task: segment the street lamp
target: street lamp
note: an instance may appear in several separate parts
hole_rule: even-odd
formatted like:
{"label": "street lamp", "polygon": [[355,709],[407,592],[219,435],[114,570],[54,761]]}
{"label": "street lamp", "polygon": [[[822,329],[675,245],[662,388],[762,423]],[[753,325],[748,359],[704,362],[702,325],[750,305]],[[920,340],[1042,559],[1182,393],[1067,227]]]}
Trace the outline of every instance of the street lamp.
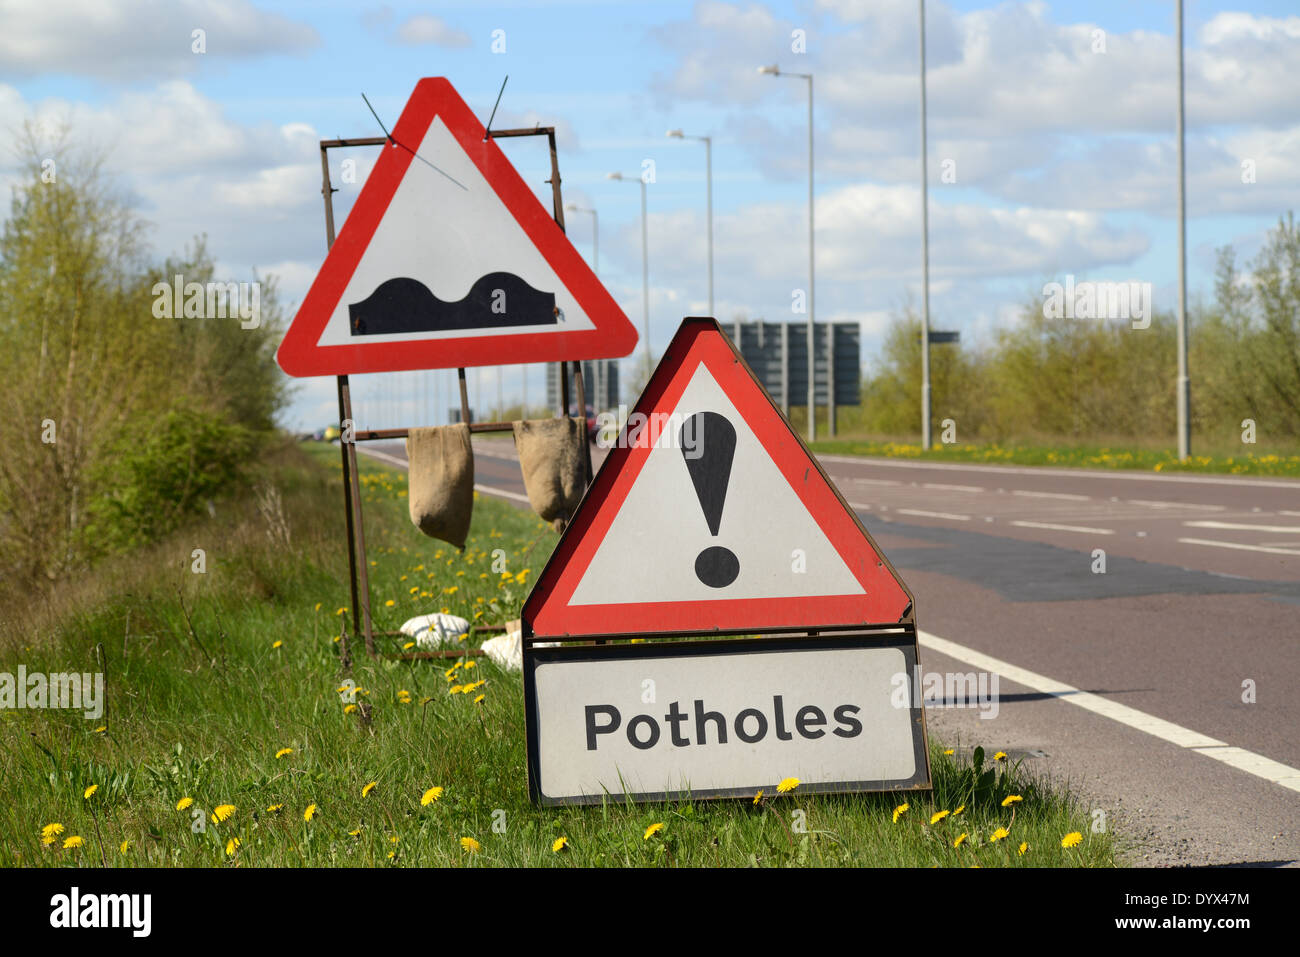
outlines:
{"label": "street lamp", "polygon": [[[815,283],[814,206],[813,192],[814,188],[813,137],[813,74],[789,73],[783,72],[775,65],[757,67],[759,74],[806,79],[808,83],[808,167],[809,175],[808,188],[809,278],[807,340],[808,362],[808,439],[813,442],[816,438],[815,391],[815,364],[814,360],[815,338],[814,326],[815,320]],[[828,400],[833,404],[833,395],[828,395]],[[828,364],[830,359],[828,351]]]}
{"label": "street lamp", "polygon": [[922,450],[930,450],[932,443],[931,427],[932,415],[932,391],[930,361],[930,331],[928,221],[927,111],[926,81],[925,0],[919,0],[920,44],[920,135],[922,204],[922,247],[923,253],[922,294],[923,306],[921,342],[922,358]]}
{"label": "street lamp", "polygon": [[707,253],[708,275],[708,314],[716,319],[714,302],[713,229],[711,160],[711,136],[686,136],[681,129],[668,130],[666,136],[670,138],[687,139],[704,142],[706,149],[706,185],[707,207]]}
{"label": "street lamp", "polygon": [[618,171],[607,174],[608,179],[618,181],[639,183],[641,190],[641,224],[642,246],[643,298],[643,333],[645,341],[646,352],[647,372],[651,369],[652,358],[650,340],[648,278],[647,228],[646,221],[646,184],[643,177],[628,177]]}
{"label": "street lamp", "polygon": [[566,204],[565,209],[572,212],[587,213],[593,217],[593,272],[598,273],[598,215],[595,209],[587,208],[572,204]]}

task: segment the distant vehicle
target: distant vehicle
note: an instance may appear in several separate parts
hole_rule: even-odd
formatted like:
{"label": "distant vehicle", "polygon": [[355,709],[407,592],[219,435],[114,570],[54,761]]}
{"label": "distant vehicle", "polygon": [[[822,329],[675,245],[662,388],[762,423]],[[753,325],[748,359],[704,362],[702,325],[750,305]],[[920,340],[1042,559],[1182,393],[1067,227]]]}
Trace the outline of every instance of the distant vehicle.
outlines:
{"label": "distant vehicle", "polygon": [[324,441],[331,442],[339,438],[340,434],[341,434],[339,429],[333,426],[330,426],[323,430],[322,437]]}

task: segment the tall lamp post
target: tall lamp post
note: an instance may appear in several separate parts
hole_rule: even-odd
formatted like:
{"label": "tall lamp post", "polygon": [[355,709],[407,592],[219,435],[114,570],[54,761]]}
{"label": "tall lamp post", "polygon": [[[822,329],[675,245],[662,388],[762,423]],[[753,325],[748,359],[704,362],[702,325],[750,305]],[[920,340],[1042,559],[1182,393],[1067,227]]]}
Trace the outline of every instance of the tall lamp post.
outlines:
{"label": "tall lamp post", "polygon": [[928,230],[927,112],[926,89],[925,0],[919,0],[920,44],[920,129],[922,204],[922,251],[923,255],[922,286],[922,323],[921,340],[922,362],[922,450],[929,450],[932,444],[931,425],[932,413],[931,409],[932,393],[930,362],[930,331]]}
{"label": "tall lamp post", "polygon": [[808,439],[813,442],[816,438],[815,389],[815,330],[815,291],[814,202],[813,198],[814,180],[813,143],[813,75],[809,74],[781,72],[778,65],[758,67],[759,74],[806,79],[808,84],[808,170],[809,174],[808,189],[809,278],[807,340],[808,362]]}
{"label": "tall lamp post", "polygon": [[640,185],[641,195],[642,270],[643,276],[643,331],[646,353],[646,370],[648,375],[651,369],[652,357],[650,337],[648,280],[648,264],[646,210],[646,184],[643,176],[630,177],[618,172],[607,173],[607,179],[625,182],[636,182]]}
{"label": "tall lamp post", "polygon": [[681,129],[667,130],[666,137],[704,142],[706,152],[707,251],[708,281],[708,313],[710,317],[716,318],[714,298],[714,260],[711,158],[711,136],[687,136]]}
{"label": "tall lamp post", "polygon": [[1177,135],[1178,139],[1178,194],[1179,216],[1178,236],[1179,280],[1177,330],[1178,373],[1176,399],[1179,460],[1186,460],[1190,455],[1189,376],[1188,371],[1188,337],[1186,307],[1186,196],[1185,173],[1184,75],[1183,0],[1177,0],[1176,8],[1178,55]]}

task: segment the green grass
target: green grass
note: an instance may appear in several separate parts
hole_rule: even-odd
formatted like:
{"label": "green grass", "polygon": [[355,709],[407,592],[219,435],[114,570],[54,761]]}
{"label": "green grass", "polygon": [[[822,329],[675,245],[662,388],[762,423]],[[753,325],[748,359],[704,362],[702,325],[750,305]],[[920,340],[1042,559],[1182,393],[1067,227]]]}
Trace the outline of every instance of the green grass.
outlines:
{"label": "green grass", "polygon": [[[65,583],[24,617],[7,621],[0,636],[0,671],[95,671],[106,658],[108,707],[99,721],[59,711],[0,711],[0,773],[7,793],[0,809],[0,865],[287,866],[731,866],[764,865],[1113,866],[1116,854],[1110,835],[1090,833],[1088,814],[1065,793],[1002,761],[977,776],[971,758],[932,748],[934,792],[839,796],[767,795],[760,801],[682,801],[539,810],[527,801],[521,677],[477,658],[472,675],[485,681],[483,704],[449,690],[446,662],[372,660],[353,647],[358,707],[346,712],[337,637],[348,599],[337,448],[283,449],[262,480],[280,491],[279,507],[251,494],[217,504],[217,516],[159,547]],[[377,628],[394,628],[413,613],[442,609],[490,623],[512,619],[556,539],[534,514],[479,497],[466,553],[419,535],[406,516],[405,475],[363,464],[372,592]],[[41,828],[57,821],[64,830],[51,845],[41,844]],[[190,571],[194,547],[207,550],[206,574]],[[266,515],[282,515],[290,534],[286,544]],[[1060,838],[1073,830],[1083,834],[1081,845],[1064,850]],[[223,824],[210,819],[219,804],[235,806]],[[504,550],[506,574],[491,569],[497,548]],[[1010,837],[992,844],[991,834],[1009,825]],[[422,805],[422,794],[443,787],[440,798]],[[466,836],[480,843],[478,854],[461,847]],[[79,849],[61,846],[73,834],[84,839]],[[554,853],[553,841],[564,836],[570,850]],[[935,810],[955,812],[931,827]],[[894,822],[894,807],[905,801],[911,806]],[[1024,800],[1003,808],[1009,793]]]}
{"label": "green grass", "polygon": [[1085,445],[969,444],[938,445],[924,452],[919,444],[871,439],[826,439],[811,443],[816,453],[904,458],[941,462],[959,462],[1108,469],[1136,469],[1163,472],[1193,472],[1291,477],[1300,478],[1300,455],[1270,453],[1193,455],[1181,462],[1174,451],[1137,447],[1106,447]]}

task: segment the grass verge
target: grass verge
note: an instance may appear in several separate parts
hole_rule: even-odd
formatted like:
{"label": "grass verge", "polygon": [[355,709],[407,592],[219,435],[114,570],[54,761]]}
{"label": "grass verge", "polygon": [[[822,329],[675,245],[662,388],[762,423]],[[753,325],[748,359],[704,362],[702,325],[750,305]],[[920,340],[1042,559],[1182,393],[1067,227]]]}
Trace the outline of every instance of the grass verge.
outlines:
{"label": "grass verge", "polygon": [[[355,647],[355,696],[341,681],[337,637],[345,609],[347,572],[336,447],[284,447],[257,486],[175,540],[56,590],[50,606],[8,618],[0,637],[0,672],[106,671],[106,708],[99,719],[68,710],[0,710],[0,773],[7,788],[0,814],[0,866],[727,866],[766,865],[1113,866],[1116,856],[1110,835],[1090,833],[1087,814],[1067,793],[1037,780],[1023,768],[976,752],[970,760],[933,746],[934,792],[836,796],[766,794],[753,801],[691,801],[541,810],[526,799],[522,680],[482,659],[442,663],[371,660]],[[483,622],[513,619],[556,538],[534,515],[488,498],[476,498],[473,530],[464,554],[420,535],[406,518],[406,475],[362,461],[375,625],[392,629],[412,614],[443,609]],[[204,549],[206,570],[196,574],[194,548]],[[1063,848],[1062,838],[1077,831],[1079,844]],[[477,681],[472,694],[450,692]]]}
{"label": "grass verge", "polygon": [[1192,472],[1300,478],[1300,455],[1265,454],[1190,456],[1187,461],[1180,461],[1175,451],[1129,447],[1010,445],[988,444],[939,445],[925,452],[919,444],[869,439],[816,440],[811,447],[816,453],[914,459],[931,461],[1111,469],[1135,469],[1159,472]]}

